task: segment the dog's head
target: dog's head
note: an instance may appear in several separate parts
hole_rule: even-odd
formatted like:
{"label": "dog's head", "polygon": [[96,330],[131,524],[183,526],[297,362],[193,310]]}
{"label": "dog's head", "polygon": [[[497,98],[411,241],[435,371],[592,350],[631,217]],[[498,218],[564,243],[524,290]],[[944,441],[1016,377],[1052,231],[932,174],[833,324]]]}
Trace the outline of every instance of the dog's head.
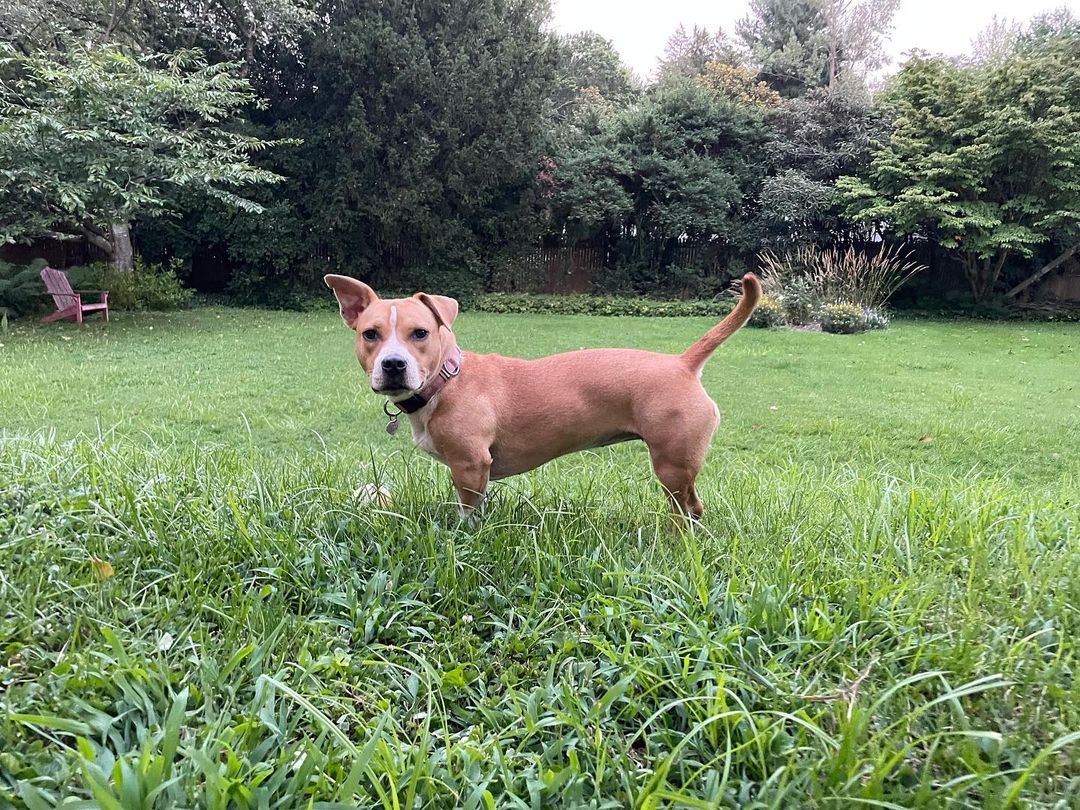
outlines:
{"label": "dog's head", "polygon": [[450,328],[458,313],[458,302],[449,297],[419,293],[410,298],[381,300],[369,286],[353,278],[339,275],[326,275],[323,280],[334,291],[344,323],[356,332],[356,354],[369,379],[372,390],[394,399],[405,398],[416,392],[438,372],[452,346],[453,338]]}

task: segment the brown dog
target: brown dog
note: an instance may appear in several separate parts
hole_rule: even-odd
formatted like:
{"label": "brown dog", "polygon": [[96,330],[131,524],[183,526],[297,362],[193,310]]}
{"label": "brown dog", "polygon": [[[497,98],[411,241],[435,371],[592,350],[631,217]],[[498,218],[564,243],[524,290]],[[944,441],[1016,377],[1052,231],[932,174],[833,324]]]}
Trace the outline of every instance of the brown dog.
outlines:
{"label": "brown dog", "polygon": [[397,428],[397,411],[408,413],[415,444],[449,466],[463,514],[472,510],[482,498],[489,481],[525,472],[564,454],[633,439],[643,440],[648,446],[654,470],[679,516],[701,517],[703,507],[693,487],[719,419],[718,409],[699,382],[701,370],[712,351],[748,321],[762,293],[757,278],[749,273],[742,279],[742,296],[734,310],[680,356],[626,349],[591,349],[558,354],[531,361],[459,351],[451,328],[459,309],[453,298],[417,293],[413,298],[381,300],[369,286],[348,276],[326,275],[324,281],[334,290],[344,323],[356,331],[356,353],[374,391],[388,397],[389,432]]}

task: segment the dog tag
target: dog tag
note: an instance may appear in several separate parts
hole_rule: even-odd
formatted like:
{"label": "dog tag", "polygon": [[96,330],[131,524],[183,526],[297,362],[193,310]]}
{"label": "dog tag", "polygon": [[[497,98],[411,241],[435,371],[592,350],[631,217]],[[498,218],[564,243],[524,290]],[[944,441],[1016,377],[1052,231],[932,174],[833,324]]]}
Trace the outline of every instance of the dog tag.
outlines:
{"label": "dog tag", "polygon": [[386,432],[391,435],[393,435],[397,432],[399,425],[397,415],[393,415],[390,419],[386,427]]}

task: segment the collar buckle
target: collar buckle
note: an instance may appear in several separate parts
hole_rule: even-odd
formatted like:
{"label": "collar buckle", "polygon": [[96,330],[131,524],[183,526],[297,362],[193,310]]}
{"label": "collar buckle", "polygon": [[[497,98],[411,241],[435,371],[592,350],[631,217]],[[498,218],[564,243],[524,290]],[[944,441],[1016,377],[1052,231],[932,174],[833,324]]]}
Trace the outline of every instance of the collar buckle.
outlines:
{"label": "collar buckle", "polygon": [[458,375],[461,369],[461,356],[459,351],[455,357],[449,358],[440,369],[439,376],[447,382]]}

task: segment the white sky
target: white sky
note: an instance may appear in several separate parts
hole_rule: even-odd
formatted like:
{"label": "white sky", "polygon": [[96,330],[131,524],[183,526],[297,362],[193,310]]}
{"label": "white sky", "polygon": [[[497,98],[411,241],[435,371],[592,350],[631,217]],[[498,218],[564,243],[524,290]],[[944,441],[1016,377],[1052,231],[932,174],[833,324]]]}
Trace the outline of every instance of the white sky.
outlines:
{"label": "white sky", "polygon": [[[591,29],[613,41],[625,62],[643,77],[651,75],[669,37],[681,21],[689,29],[695,24],[714,30],[719,27],[733,35],[735,21],[746,15],[748,0],[553,0],[553,27],[564,34]],[[913,48],[956,56],[968,51],[972,38],[997,16],[1025,21],[1037,13],[1066,5],[1075,13],[1080,13],[1080,0],[907,0],[903,0],[894,19],[894,28],[889,50],[895,65],[903,53]]]}

